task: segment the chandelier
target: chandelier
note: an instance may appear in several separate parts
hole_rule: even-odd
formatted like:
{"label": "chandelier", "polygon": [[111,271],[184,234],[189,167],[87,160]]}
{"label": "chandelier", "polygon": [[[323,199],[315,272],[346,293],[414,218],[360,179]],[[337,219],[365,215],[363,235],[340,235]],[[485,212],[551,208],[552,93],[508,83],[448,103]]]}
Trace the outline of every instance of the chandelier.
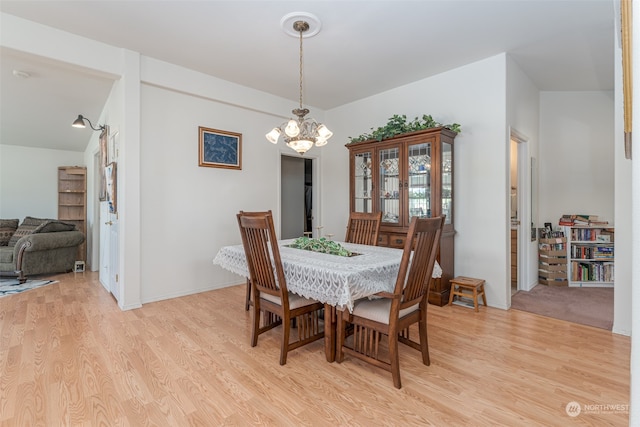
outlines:
{"label": "chandelier", "polygon": [[[291,119],[270,131],[266,136],[267,140],[276,145],[281,134],[286,145],[302,155],[315,145],[319,147],[326,145],[328,140],[333,134],[324,124],[321,124],[312,118],[304,118],[309,112],[308,108],[303,108],[303,34],[310,29],[309,22],[302,20],[296,20],[293,24],[293,30],[299,34],[300,51],[299,72],[299,108],[293,109],[292,112],[298,119]],[[288,17],[286,15],[282,22]]]}

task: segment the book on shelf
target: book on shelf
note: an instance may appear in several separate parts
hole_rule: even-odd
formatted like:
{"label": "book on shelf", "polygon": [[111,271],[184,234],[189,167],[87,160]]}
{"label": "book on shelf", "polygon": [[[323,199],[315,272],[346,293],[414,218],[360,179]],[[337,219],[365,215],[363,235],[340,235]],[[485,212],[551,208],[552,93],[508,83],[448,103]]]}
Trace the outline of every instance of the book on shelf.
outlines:
{"label": "book on shelf", "polygon": [[615,273],[614,274],[615,268],[613,262],[591,263],[583,263],[575,261],[572,261],[571,274],[571,281],[596,282],[613,282]]}
{"label": "book on shelf", "polygon": [[559,220],[559,225],[570,226],[592,226],[607,225],[609,221],[601,220],[598,215],[582,214],[563,214]]}

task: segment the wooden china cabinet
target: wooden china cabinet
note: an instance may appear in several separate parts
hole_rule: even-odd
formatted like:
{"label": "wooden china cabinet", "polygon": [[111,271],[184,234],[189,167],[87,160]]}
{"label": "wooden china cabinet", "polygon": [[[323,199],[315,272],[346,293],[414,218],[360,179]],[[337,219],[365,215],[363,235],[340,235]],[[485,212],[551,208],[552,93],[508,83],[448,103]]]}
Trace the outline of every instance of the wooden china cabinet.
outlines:
{"label": "wooden china cabinet", "polygon": [[448,303],[450,287],[449,281],[454,273],[453,174],[453,142],[457,133],[442,127],[409,133],[382,141],[367,141],[351,143],[346,145],[350,152],[350,211],[355,212],[383,212],[378,245],[400,248],[404,247],[409,224],[413,216],[426,217],[447,215],[441,239],[438,261],[443,271],[442,278],[433,280],[429,296],[429,303],[442,306]]}

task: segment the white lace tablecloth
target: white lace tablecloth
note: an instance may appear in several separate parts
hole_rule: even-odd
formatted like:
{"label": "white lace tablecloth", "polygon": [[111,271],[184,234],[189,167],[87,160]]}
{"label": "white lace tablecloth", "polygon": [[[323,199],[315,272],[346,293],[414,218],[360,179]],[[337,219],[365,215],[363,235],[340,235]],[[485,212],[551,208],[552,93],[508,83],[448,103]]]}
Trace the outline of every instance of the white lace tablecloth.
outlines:
{"label": "white lace tablecloth", "polygon": [[[355,300],[383,291],[392,292],[395,284],[402,255],[401,249],[345,243],[339,242],[347,249],[360,255],[348,257],[320,253],[287,247],[295,239],[279,241],[279,248],[287,284],[288,290],[304,297],[314,299],[338,307],[346,307],[351,311]],[[212,262],[227,270],[244,277],[249,277],[243,245],[222,247]],[[436,262],[433,273],[434,278],[441,277],[442,271]]]}

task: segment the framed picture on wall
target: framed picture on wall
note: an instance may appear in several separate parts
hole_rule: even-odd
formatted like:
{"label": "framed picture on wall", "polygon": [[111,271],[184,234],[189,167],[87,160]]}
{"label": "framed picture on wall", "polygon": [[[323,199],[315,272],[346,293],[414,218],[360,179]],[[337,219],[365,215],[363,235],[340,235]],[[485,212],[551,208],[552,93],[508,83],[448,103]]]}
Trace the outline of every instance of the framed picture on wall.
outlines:
{"label": "framed picture on wall", "polygon": [[199,166],[206,167],[224,168],[241,170],[242,144],[242,134],[233,132],[219,130],[203,127],[199,127]]}
{"label": "framed picture on wall", "polygon": [[105,169],[106,185],[106,199],[109,204],[109,212],[113,214],[117,213],[117,173],[116,162],[112,162],[107,165]]}

